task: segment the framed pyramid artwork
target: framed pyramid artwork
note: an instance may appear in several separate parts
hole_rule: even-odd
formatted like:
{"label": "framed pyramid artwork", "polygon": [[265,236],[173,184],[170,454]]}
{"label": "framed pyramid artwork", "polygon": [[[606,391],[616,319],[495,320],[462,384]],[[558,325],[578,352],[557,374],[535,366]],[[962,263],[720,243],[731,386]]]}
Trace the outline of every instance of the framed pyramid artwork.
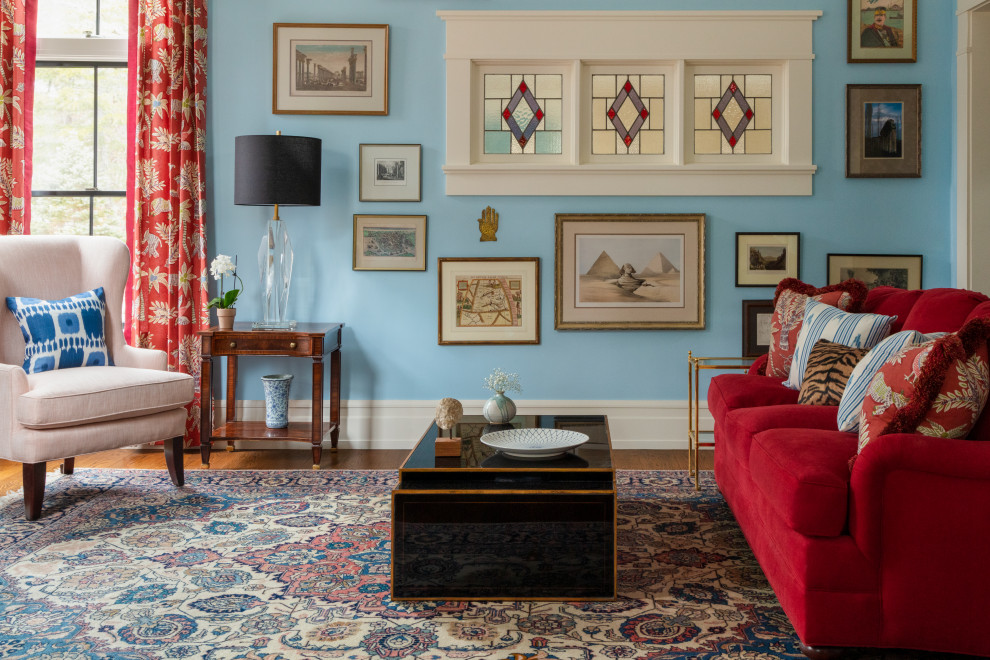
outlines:
{"label": "framed pyramid artwork", "polygon": [[705,214],[557,214],[555,232],[555,330],[578,329],[641,330],[650,329],[701,329],[705,327],[704,303]]}

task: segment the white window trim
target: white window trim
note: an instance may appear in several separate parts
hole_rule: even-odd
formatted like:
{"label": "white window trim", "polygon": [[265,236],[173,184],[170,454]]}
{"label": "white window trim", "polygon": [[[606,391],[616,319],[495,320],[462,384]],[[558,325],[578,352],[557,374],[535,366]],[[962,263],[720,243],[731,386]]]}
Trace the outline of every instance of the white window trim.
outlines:
{"label": "white window trim", "polygon": [[[822,11],[440,11],[436,14],[446,23],[446,193],[454,195],[812,195],[812,178],[817,168],[812,161],[812,25]],[[583,65],[656,63],[675,66],[680,75],[667,82],[665,93],[665,127],[678,127],[675,135],[665,136],[667,162],[590,163],[580,130],[585,120],[578,93],[570,94],[571,130],[565,129],[568,159],[549,162],[522,157],[514,163],[480,162],[476,151],[483,114],[477,104],[478,66],[512,62],[522,68],[544,64],[573,66],[571,80],[579,82]],[[780,82],[775,81],[775,98],[779,95],[780,117],[775,117],[775,150],[780,143],[780,155],[771,162],[695,162],[685,155],[690,144],[690,117],[684,117],[685,71],[693,66],[746,64],[750,62],[780,66]]]}

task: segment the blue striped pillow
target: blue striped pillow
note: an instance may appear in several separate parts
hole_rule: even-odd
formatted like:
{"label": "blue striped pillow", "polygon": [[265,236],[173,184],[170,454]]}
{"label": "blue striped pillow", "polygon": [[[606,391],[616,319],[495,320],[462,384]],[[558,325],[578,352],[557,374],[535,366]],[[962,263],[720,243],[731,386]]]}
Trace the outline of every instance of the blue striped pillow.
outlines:
{"label": "blue striped pillow", "polygon": [[114,365],[106,347],[104,331],[106,314],[104,288],[99,288],[60,300],[51,301],[25,297],[6,297],[7,306],[17,319],[26,344],[23,368],[28,374],[74,367]]}
{"label": "blue striped pillow", "polygon": [[816,342],[822,339],[854,348],[872,348],[889,334],[891,324],[897,317],[874,314],[851,314],[832,306],[809,299],[805,307],[805,316],[796,343],[796,347],[788,379],[784,385],[792,389],[800,390],[810,354]]}
{"label": "blue striped pillow", "polygon": [[848,380],[840,401],[837,416],[838,430],[856,432],[859,428],[859,416],[868,387],[873,378],[883,365],[894,355],[908,347],[924,343],[946,333],[935,333],[926,335],[913,330],[904,330],[889,336],[872,348],[856,365]]}

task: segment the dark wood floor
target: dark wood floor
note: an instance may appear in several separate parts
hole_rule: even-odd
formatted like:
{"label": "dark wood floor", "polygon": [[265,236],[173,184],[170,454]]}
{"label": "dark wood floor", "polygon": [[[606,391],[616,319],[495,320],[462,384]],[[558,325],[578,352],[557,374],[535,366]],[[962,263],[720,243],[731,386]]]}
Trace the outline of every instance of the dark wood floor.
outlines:
{"label": "dark wood floor", "polygon": [[[309,450],[291,449],[239,449],[231,453],[220,448],[212,452],[210,469],[219,470],[258,469],[288,470],[312,468],[312,457]],[[164,460],[162,448],[144,448],[112,450],[78,457],[75,464],[79,468],[164,469]],[[341,450],[334,452],[324,449],[321,469],[397,469],[409,452],[405,450]],[[687,468],[687,450],[614,450],[614,456],[617,469],[683,470]],[[20,489],[22,476],[21,464],[0,459],[0,495]],[[198,449],[185,452],[184,460],[186,471],[202,469]],[[702,452],[701,469],[711,469],[711,452]],[[49,462],[48,471],[58,469],[58,462]]]}

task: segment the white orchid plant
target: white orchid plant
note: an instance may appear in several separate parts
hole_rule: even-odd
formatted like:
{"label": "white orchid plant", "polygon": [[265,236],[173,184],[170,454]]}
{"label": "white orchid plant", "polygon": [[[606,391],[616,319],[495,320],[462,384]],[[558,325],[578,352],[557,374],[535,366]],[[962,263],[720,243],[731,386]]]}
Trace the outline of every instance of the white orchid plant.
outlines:
{"label": "white orchid plant", "polygon": [[[209,301],[208,307],[213,308],[226,309],[233,308],[243,287],[243,283],[236,271],[236,255],[233,261],[228,255],[218,254],[211,263],[210,272],[214,279],[220,281],[220,291],[218,296]],[[240,283],[240,288],[233,288],[228,291],[224,292],[224,277],[227,275],[233,276],[235,283]]]}
{"label": "white orchid plant", "polygon": [[502,394],[506,392],[521,392],[522,388],[519,381],[519,377],[517,373],[508,373],[499,368],[495,368],[491,374],[484,379],[485,387],[494,392]]}

